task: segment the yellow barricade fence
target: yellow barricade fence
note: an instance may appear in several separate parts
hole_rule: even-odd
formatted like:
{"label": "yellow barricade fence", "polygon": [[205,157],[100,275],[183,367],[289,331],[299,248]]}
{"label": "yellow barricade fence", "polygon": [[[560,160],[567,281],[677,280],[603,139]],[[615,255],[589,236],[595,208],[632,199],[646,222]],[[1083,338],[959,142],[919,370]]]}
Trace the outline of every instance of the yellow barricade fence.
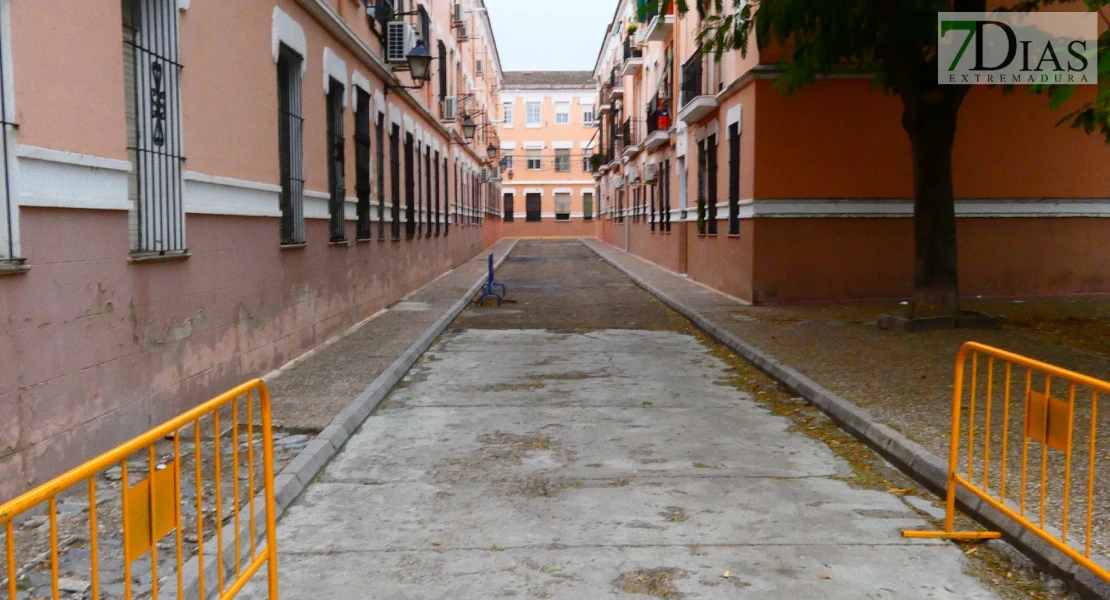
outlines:
{"label": "yellow barricade fence", "polygon": [[[0,574],[7,574],[0,591],[6,590],[9,600],[21,599],[23,590],[35,588],[57,600],[64,593],[91,594],[90,598],[158,598],[160,585],[173,585],[160,579],[159,572],[176,575],[176,599],[185,595],[182,567],[194,555],[198,561],[199,600],[206,598],[205,572],[204,541],[216,537],[218,598],[232,599],[264,564],[268,567],[269,599],[277,600],[273,446],[270,395],[263,381],[254,380],[243,384],[0,506],[0,539],[5,550],[0,558]],[[234,557],[225,556],[225,528],[234,530]],[[256,514],[255,493],[261,490],[265,514]],[[265,527],[265,542],[258,533],[257,524]],[[241,539],[241,523],[247,527]]]}
{"label": "yellow barricade fence", "polygon": [[[1097,532],[1092,521],[1100,477],[1095,443],[1110,425],[1098,421],[1098,402],[1101,395],[1110,394],[1110,383],[976,342],[966,342],[957,355],[954,388],[944,531],[903,531],[907,538],[987,539],[1001,537],[997,531],[955,531],[956,493],[961,487],[982,499],[1109,583],[1110,572],[1090,559],[1093,543],[1110,544],[1110,538],[1093,540]],[[1084,532],[1079,541],[1073,533],[1077,527]]]}

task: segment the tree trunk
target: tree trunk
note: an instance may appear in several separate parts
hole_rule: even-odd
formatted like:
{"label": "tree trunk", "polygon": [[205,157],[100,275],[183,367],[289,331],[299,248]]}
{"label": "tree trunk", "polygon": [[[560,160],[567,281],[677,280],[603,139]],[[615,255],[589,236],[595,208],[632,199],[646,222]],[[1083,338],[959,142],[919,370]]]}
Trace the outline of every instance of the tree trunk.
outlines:
{"label": "tree trunk", "polygon": [[956,227],[952,167],[952,153],[961,96],[949,96],[934,88],[924,93],[922,101],[906,108],[903,118],[905,128],[910,137],[913,165],[914,207],[914,287],[910,318],[953,318],[953,327],[959,310]]}

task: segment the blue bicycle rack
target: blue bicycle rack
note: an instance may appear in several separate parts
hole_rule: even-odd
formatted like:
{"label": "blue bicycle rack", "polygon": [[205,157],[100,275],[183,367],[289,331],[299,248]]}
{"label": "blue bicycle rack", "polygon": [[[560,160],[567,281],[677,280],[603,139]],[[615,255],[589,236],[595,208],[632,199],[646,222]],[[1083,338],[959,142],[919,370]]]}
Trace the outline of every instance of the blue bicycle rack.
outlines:
{"label": "blue bicycle rack", "polygon": [[[479,306],[484,306],[484,301],[488,295],[496,297],[498,306],[502,305],[503,295],[507,295],[507,291],[505,285],[494,280],[494,261],[492,253],[488,256],[488,276],[487,281],[482,288],[482,294],[478,302]],[[499,294],[493,289],[496,287],[501,287],[501,294]]]}

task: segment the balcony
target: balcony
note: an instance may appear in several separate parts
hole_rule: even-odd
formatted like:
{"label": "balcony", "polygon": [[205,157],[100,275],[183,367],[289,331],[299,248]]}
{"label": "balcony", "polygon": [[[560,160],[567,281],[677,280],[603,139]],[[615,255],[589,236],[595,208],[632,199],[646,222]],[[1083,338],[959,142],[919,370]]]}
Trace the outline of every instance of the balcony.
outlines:
{"label": "balcony", "polygon": [[702,56],[700,49],[682,66],[680,108],[678,119],[683,122],[689,124],[695,123],[705,118],[717,109],[718,103],[716,97],[707,93],[705,89]]}
{"label": "balcony", "polygon": [[639,30],[641,42],[665,42],[672,33],[675,21],[675,7],[673,1],[665,2],[666,6],[665,14],[655,14],[656,5],[652,3],[639,8],[641,20],[648,24]]}
{"label": "balcony", "polygon": [[642,70],[643,66],[642,50],[633,44],[633,36],[631,33],[625,37],[623,44],[623,58],[620,73],[621,76],[629,76],[637,74]]}
{"label": "balcony", "polygon": [[648,104],[646,113],[647,117],[647,136],[644,140],[643,145],[646,150],[652,151],[668,143],[670,139],[670,116],[672,108],[672,103],[669,97],[657,93]]}
{"label": "balcony", "polygon": [[636,155],[642,150],[640,129],[638,120],[630,118],[623,123],[621,127],[621,137],[623,144],[622,157],[629,158]]}
{"label": "balcony", "polygon": [[619,98],[623,98],[624,89],[623,88],[624,80],[623,75],[618,75],[618,71],[615,69],[611,72],[610,81],[610,97],[613,101]]}

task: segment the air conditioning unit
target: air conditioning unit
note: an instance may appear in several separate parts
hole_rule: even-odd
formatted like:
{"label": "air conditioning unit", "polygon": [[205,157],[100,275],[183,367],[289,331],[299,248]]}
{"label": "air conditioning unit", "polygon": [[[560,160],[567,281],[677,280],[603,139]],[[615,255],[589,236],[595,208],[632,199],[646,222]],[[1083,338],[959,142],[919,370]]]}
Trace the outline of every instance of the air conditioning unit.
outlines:
{"label": "air conditioning unit", "polygon": [[407,55],[416,45],[418,36],[414,27],[406,21],[390,21],[387,27],[387,62],[407,65]]}
{"label": "air conditioning unit", "polygon": [[453,121],[457,119],[458,111],[458,100],[456,96],[447,96],[443,98],[443,120],[449,121]]}
{"label": "air conditioning unit", "polygon": [[490,180],[489,175],[489,170],[486,168],[482,168],[478,175],[479,182],[484,183]]}
{"label": "air conditioning unit", "polygon": [[463,41],[468,41],[469,39],[467,27],[465,22],[462,22],[459,27],[458,41],[462,42]]}
{"label": "air conditioning unit", "polygon": [[501,181],[501,171],[500,166],[495,166],[491,168],[491,181]]}
{"label": "air conditioning unit", "polygon": [[658,165],[654,163],[649,163],[644,166],[644,181],[648,183],[653,183],[658,181]]}
{"label": "air conditioning unit", "polygon": [[453,5],[453,10],[452,14],[454,23],[457,25],[461,25],[463,21],[463,8],[460,2]]}

